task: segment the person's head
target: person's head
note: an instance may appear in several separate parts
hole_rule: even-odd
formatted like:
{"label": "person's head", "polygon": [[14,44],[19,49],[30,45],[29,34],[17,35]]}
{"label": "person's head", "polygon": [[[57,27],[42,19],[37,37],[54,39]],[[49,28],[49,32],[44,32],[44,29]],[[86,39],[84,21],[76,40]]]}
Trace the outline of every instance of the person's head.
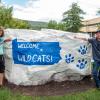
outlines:
{"label": "person's head", "polygon": [[96,38],[100,40],[100,31],[99,29],[96,33]]}
{"label": "person's head", "polygon": [[4,30],[1,26],[0,28],[0,37],[3,37],[4,35]]}
{"label": "person's head", "polygon": [[4,35],[4,31],[3,27],[0,27],[0,37],[3,37]]}

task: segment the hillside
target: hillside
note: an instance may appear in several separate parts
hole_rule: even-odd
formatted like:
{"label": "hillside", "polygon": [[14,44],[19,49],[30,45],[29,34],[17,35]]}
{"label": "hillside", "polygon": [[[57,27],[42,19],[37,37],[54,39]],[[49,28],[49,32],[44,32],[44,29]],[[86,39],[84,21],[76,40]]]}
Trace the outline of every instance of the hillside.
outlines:
{"label": "hillside", "polygon": [[47,22],[34,21],[26,21],[31,25],[32,29],[40,30],[42,28],[47,28],[48,24]]}

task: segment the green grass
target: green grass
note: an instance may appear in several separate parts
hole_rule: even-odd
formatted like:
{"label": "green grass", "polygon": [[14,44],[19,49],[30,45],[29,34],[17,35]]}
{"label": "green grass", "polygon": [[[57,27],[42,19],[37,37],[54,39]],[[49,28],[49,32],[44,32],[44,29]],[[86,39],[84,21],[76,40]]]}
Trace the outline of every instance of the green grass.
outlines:
{"label": "green grass", "polygon": [[12,93],[9,89],[5,88],[0,88],[0,100],[100,100],[100,90],[93,89],[85,92],[80,93],[70,94],[63,96],[43,96],[45,97],[41,96],[43,97],[38,97],[26,96],[22,95],[19,93]]}
{"label": "green grass", "polygon": [[5,88],[0,88],[0,100],[33,100],[32,97],[22,95],[18,93],[12,93],[9,89]]}

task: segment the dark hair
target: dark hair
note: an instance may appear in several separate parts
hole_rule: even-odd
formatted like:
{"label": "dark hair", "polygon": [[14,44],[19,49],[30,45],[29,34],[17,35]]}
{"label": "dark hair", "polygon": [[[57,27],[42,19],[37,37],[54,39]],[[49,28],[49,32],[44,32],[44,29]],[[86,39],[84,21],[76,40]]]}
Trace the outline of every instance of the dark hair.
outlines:
{"label": "dark hair", "polygon": [[99,30],[95,33],[100,33],[100,30]]}
{"label": "dark hair", "polygon": [[3,37],[4,35],[4,28],[2,27],[0,27],[0,31],[2,31],[2,35],[0,37]]}

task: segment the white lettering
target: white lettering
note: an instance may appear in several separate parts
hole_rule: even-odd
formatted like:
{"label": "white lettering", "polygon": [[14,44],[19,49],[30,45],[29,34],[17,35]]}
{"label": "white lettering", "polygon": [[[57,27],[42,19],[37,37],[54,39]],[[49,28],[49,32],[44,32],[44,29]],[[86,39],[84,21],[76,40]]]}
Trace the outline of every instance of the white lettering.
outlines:
{"label": "white lettering", "polygon": [[37,55],[36,54],[32,56],[31,54],[31,56],[32,60],[31,58],[32,62],[36,62],[37,60]]}
{"label": "white lettering", "polygon": [[50,55],[39,55],[33,54],[35,55],[26,55],[28,56],[24,55],[18,55],[18,60],[22,62],[33,62],[33,63],[37,62],[38,64],[38,62],[42,63],[43,62],[47,62],[48,63],[53,61],[52,58],[52,56]]}
{"label": "white lettering", "polygon": [[25,43],[21,44],[18,44],[18,48],[32,48],[39,49],[39,44],[27,43],[23,44]]}
{"label": "white lettering", "polygon": [[22,56],[18,55],[18,61],[22,61],[22,59],[23,61]]}

